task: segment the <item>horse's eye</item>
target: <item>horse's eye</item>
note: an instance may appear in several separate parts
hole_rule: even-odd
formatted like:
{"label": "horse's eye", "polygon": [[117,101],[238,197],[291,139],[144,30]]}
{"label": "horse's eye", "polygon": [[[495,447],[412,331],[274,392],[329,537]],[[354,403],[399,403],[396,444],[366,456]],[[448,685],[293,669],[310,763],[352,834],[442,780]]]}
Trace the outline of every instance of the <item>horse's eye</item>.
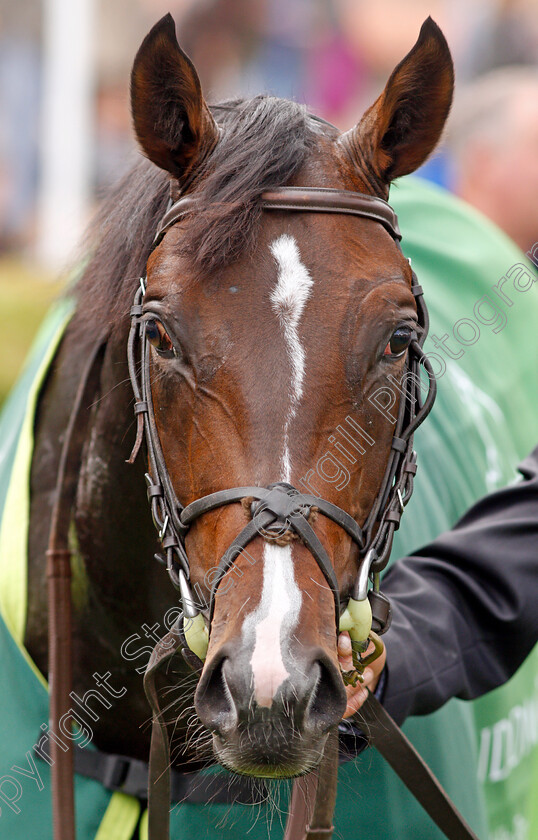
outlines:
{"label": "horse's eye", "polygon": [[413,337],[413,332],[409,327],[403,326],[397,328],[392,335],[391,338],[384,351],[384,356],[390,356],[397,357],[403,355],[407,349]]}
{"label": "horse's eye", "polygon": [[166,358],[170,358],[176,355],[172,341],[161,322],[155,319],[150,319],[145,322],[146,328],[146,335],[150,343],[160,355]]}

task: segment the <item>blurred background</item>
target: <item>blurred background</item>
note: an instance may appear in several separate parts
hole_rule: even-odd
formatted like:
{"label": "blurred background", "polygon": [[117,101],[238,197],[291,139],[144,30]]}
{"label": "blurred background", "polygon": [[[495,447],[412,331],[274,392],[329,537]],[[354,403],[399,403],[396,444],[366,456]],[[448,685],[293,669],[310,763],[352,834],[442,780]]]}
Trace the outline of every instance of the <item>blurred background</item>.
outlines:
{"label": "blurred background", "polygon": [[347,130],[378,95],[392,69],[415,42],[422,21],[430,14],[443,29],[454,55],[457,77],[456,99],[445,144],[419,173],[453,190],[485,212],[525,250],[538,239],[538,0],[166,0],[0,0],[0,306],[2,314],[0,402],[23,363],[25,352],[48,304],[58,293],[84,227],[107,186],[124,173],[138,153],[132,138],[128,105],[128,80],[133,57],[147,30],[169,10],[176,20],[179,41],[196,64],[208,102],[265,91],[306,102],[312,111]]}

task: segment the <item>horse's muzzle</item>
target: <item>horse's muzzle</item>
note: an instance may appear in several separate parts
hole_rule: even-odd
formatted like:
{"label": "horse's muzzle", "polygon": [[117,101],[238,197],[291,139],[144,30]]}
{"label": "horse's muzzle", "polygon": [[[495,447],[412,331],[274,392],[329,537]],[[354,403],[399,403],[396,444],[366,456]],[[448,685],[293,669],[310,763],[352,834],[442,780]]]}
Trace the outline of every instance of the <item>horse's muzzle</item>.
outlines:
{"label": "horse's muzzle", "polygon": [[308,657],[295,658],[288,678],[284,680],[269,705],[259,705],[253,694],[251,671],[247,664],[241,661],[241,655],[226,650],[224,646],[206,665],[195,695],[195,707],[202,722],[214,734],[214,748],[218,761],[236,772],[273,778],[297,776],[309,771],[319,763],[328,731],[340,721],[346,705],[346,694],[339,670],[321,649],[311,650]]}

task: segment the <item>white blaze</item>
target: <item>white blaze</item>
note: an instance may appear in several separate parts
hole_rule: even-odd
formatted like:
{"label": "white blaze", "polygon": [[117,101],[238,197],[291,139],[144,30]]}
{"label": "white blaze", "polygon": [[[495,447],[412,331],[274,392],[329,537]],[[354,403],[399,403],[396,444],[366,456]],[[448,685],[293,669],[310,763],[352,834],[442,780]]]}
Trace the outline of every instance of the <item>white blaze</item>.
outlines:
{"label": "white blaze", "polygon": [[246,618],[243,627],[243,632],[247,638],[254,636],[254,646],[251,661],[251,668],[254,682],[253,689],[254,697],[259,706],[271,707],[274,696],[282,684],[290,674],[284,662],[282,652],[282,642],[289,637],[298,620],[302,599],[302,595],[295,581],[293,568],[291,546],[280,547],[267,542],[264,547],[264,563],[262,596],[257,609]]}
{"label": "white blaze", "polygon": [[306,301],[310,295],[313,281],[307,269],[301,261],[299,250],[294,238],[288,235],[282,235],[270,245],[271,251],[277,262],[279,270],[276,286],[271,296],[272,306],[278,316],[284,332],[284,336],[291,365],[292,373],[290,385],[290,404],[286,418],[284,432],[284,445],[281,463],[281,480],[290,482],[291,468],[289,452],[289,426],[296,413],[297,406],[302,396],[305,367],[305,353],[299,339],[298,326]]}
{"label": "white blaze", "polygon": [[[270,707],[280,687],[290,675],[285,663],[283,652],[298,621],[303,596],[295,581],[291,545],[280,547],[267,542],[264,547],[263,585],[261,599],[256,610],[245,618],[243,630],[246,639],[254,639],[251,663],[254,699],[261,706]],[[277,282],[271,296],[271,303],[282,327],[291,369],[291,378],[289,388],[289,403],[283,431],[284,442],[281,460],[281,480],[290,482],[291,468],[289,449],[289,428],[302,395],[305,369],[305,353],[299,339],[298,325],[313,283],[308,271],[301,261],[297,245],[292,236],[282,235],[269,246],[278,266]]]}

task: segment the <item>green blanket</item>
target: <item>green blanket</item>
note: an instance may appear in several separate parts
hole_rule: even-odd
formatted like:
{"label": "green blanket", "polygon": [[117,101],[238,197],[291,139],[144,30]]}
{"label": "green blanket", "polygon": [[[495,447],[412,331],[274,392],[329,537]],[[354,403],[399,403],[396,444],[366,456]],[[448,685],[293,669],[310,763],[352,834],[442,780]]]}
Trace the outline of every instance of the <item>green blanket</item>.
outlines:
{"label": "green blanket", "polygon": [[[424,287],[431,316],[431,335],[425,347],[440,378],[438,399],[432,415],[416,435],[419,465],[415,493],[398,533],[393,558],[418,546],[448,527],[476,498],[514,478],[517,461],[536,443],[538,403],[535,381],[538,352],[536,277],[514,245],[484,219],[445,192],[410,177],[393,186],[390,198],[400,219],[404,250]],[[0,836],[20,840],[30,837],[51,840],[50,775],[45,763],[32,764],[31,750],[48,715],[46,686],[21,648],[26,614],[26,550],[28,477],[31,454],[33,405],[55,336],[65,321],[66,311],[56,311],[44,327],[32,360],[6,408],[0,427],[0,504],[7,491],[0,542],[0,643],[2,662],[0,701],[2,740],[0,775]],[[492,840],[530,840],[538,834],[530,828],[532,792],[538,783],[533,777],[537,733],[535,685],[536,655],[532,655],[508,685],[471,704],[453,700],[432,716],[411,719],[403,727],[481,838]],[[335,837],[413,840],[442,837],[376,752],[370,750],[340,770]],[[183,805],[172,809],[172,840],[194,837],[231,839],[247,833],[250,840],[281,838],[289,784],[276,785],[271,806]],[[141,809],[136,801],[119,793],[112,796],[96,782],[76,777],[77,840],[129,840]],[[143,817],[140,838],[147,836]]]}

